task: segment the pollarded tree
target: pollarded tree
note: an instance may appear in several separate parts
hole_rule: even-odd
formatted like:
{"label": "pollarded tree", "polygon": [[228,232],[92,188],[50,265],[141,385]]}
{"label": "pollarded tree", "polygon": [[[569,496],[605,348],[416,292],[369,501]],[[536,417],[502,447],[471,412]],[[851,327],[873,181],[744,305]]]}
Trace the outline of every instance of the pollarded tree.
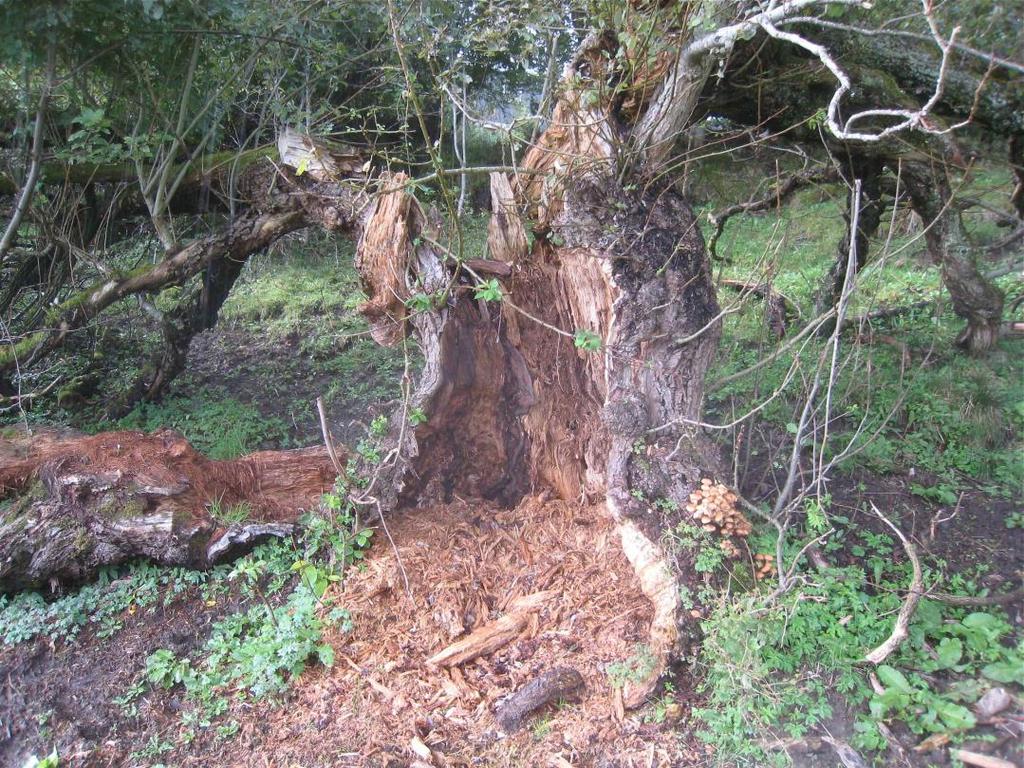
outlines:
{"label": "pollarded tree", "polygon": [[[397,507],[460,496],[484,497],[510,505],[541,489],[565,499],[606,503],[646,591],[657,607],[650,643],[659,661],[648,678],[628,692],[627,703],[638,703],[655,682],[679,637],[676,585],[654,542],[701,498],[715,497],[720,511],[704,525],[726,536],[749,528],[729,494],[709,489],[719,470],[715,447],[700,434],[700,413],[705,374],[716,349],[721,319],[705,245],[690,205],[677,189],[673,147],[694,116],[709,79],[739,42],[762,32],[829,59],[827,49],[778,29],[786,18],[828,5],[860,6],[855,0],[790,0],[770,3],[636,4],[622,6],[582,43],[563,73],[550,123],[511,173],[495,172],[490,180],[494,212],[489,232],[490,260],[471,262],[451,250],[437,222],[414,198],[408,176],[386,172],[367,179],[363,164],[290,131],[281,135],[280,159],[257,188],[271,190],[223,233],[187,245],[142,274],[110,277],[57,309],[48,327],[22,340],[19,355],[39,357],[120,297],[177,284],[226,259],[240,260],[285,232],[311,224],[350,234],[358,240],[357,263],[369,298],[362,308],[378,343],[399,345],[413,336],[426,361],[419,378],[390,420],[377,465],[363,467],[366,480],[353,499],[384,514]],[[146,495],[148,466],[114,479],[50,471],[77,449],[73,441],[30,456],[13,482],[41,475],[49,491],[36,505],[58,533],[61,512],[72,506],[79,522],[103,515],[104,498],[144,498],[127,543],[147,554],[197,564],[208,562],[220,533],[203,511],[174,491]],[[932,130],[923,110],[843,117],[842,108],[849,84],[842,79],[825,115],[828,128],[848,140],[855,131]],[[67,571],[79,574],[102,561],[111,525],[99,522],[32,574],[35,581]],[[389,4],[390,31],[411,104],[425,126],[400,12]],[[31,560],[38,538],[4,536],[0,562]],[[823,406],[814,395],[824,384],[823,354],[797,435]],[[795,491],[790,484],[777,498],[775,513],[783,514]],[[676,578],[690,579],[692,564],[677,562]]]}

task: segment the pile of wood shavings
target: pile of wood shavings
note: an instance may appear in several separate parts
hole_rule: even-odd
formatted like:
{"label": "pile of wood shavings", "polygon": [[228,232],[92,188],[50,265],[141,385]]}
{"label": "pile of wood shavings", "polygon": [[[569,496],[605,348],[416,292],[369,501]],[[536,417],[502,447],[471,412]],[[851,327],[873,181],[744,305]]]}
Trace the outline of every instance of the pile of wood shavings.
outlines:
{"label": "pile of wood shavings", "polygon": [[[396,558],[381,531],[363,572],[353,572],[329,601],[351,611],[355,630],[330,637],[336,652],[334,667],[305,673],[284,705],[234,713],[241,722],[239,737],[217,748],[188,750],[181,763],[200,764],[215,755],[222,764],[423,768],[430,766],[672,766],[697,764],[668,724],[645,723],[640,714],[624,712],[606,669],[642,654],[651,621],[651,606],[642,593],[603,508],[528,499],[513,511],[467,502],[403,513],[389,525],[409,582],[410,599]],[[518,732],[504,736],[493,717],[495,707],[528,682],[556,667],[573,667],[584,679],[585,689],[576,700],[541,710]],[[501,617],[514,600],[546,592],[515,638],[488,654],[450,667],[428,663],[426,659]]]}

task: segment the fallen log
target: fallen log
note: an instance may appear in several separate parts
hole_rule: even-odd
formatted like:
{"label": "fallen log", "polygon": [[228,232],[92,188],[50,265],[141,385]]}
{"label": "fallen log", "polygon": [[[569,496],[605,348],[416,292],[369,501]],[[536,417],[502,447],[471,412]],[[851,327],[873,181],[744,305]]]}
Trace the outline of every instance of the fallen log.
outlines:
{"label": "fallen log", "polygon": [[[290,535],[302,510],[313,508],[336,477],[325,448],[259,452],[235,460],[217,461],[202,457],[178,432],[163,430],[150,435],[139,432],[115,432],[89,436],[57,431],[13,432],[0,439],[0,592],[39,587],[59,581],[78,582],[92,577],[98,569],[140,557],[164,564],[203,568],[238,556],[267,538]],[[214,518],[210,508],[245,510],[245,520],[232,523]]]}

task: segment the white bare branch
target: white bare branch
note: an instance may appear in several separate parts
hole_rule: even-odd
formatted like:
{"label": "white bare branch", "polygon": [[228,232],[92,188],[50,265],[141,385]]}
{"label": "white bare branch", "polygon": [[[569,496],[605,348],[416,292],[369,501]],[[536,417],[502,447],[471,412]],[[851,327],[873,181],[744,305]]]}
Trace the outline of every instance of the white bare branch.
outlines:
{"label": "white bare branch", "polygon": [[[941,59],[934,90],[927,102],[917,109],[874,109],[860,111],[843,120],[839,113],[844,96],[852,90],[852,83],[849,76],[825,47],[798,34],[781,30],[776,25],[776,20],[763,13],[756,17],[761,28],[771,37],[793,44],[813,54],[832,74],[840,84],[830,100],[826,113],[826,124],[830,132],[838,139],[847,141],[878,142],[902,131],[917,130],[934,135],[946,134],[968,124],[971,117],[951,126],[942,128],[933,125],[926,119],[942,97],[951,54],[957,44],[955,40],[960,28],[955,27],[947,40],[939,29],[933,13],[933,0],[922,0],[923,14],[928,24],[933,40],[941,51]],[[852,125],[873,118],[892,118],[897,122],[873,132],[853,129]]]}

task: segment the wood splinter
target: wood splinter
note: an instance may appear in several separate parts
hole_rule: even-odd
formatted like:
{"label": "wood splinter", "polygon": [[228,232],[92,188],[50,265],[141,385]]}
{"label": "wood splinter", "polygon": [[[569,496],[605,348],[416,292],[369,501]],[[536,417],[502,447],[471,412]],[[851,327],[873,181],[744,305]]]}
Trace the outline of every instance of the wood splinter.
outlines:
{"label": "wood splinter", "polygon": [[428,664],[452,667],[492,653],[517,637],[526,626],[532,613],[538,610],[545,602],[557,593],[553,590],[547,590],[518,598],[512,601],[508,612],[496,620],[482,626],[463,639],[445,648],[427,660]]}

